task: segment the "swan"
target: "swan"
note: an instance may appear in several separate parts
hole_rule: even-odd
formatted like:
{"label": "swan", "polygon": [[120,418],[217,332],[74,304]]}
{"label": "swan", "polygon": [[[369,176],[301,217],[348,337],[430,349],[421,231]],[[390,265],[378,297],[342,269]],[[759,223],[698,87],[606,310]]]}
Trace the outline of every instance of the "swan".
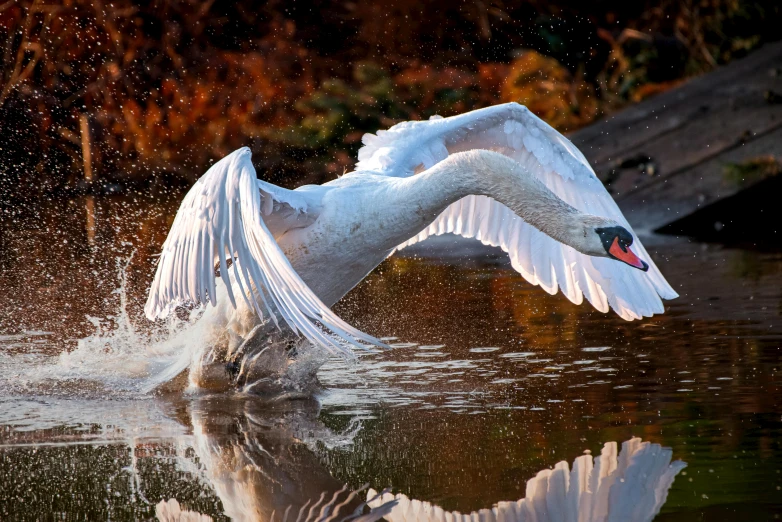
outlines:
{"label": "swan", "polygon": [[[360,499],[327,469],[317,449],[340,440],[344,445],[358,433],[339,434],[323,424],[319,417],[320,405],[315,401],[275,403],[272,407],[256,400],[204,399],[195,400],[187,410],[192,431],[192,449],[178,458],[196,463],[203,480],[220,500],[226,516],[237,522],[315,520],[335,522],[359,507]],[[527,481],[524,499],[502,502],[470,514],[444,511],[441,507],[386,490],[360,490],[374,517],[383,517],[388,522],[522,522],[526,521],[577,522],[640,522],[652,520],[664,504],[675,477],[688,465],[680,460],[673,460],[673,449],[635,437],[623,442],[605,441],[600,453],[593,456],[587,451],[569,464],[564,460],[538,472]],[[158,505],[158,518],[162,521],[177,521],[173,515],[165,519],[161,514],[176,514],[179,508],[177,501],[163,500]],[[184,462],[179,469],[191,469]],[[386,484],[372,484],[379,489]]]}
{"label": "swan", "polygon": [[[193,355],[193,361],[232,362],[241,368],[261,351],[256,343],[274,327],[291,331],[325,353],[355,358],[354,350],[386,345],[378,339],[347,324],[329,309],[392,253],[437,234],[454,233],[507,251],[514,269],[532,284],[551,294],[561,291],[572,303],[581,304],[584,297],[601,313],[613,309],[622,319],[633,320],[664,312],[662,300],[677,297],[582,154],[570,141],[520,104],[508,103],[449,117],[399,123],[387,130],[364,135],[355,171],[321,185],[306,185],[290,191],[257,178],[249,148],[241,148],[215,163],[187,193],[165,240],[144,310],[150,320],[165,318],[176,305],[209,305],[199,321],[210,324],[203,335],[222,350],[208,349]],[[191,377],[191,385],[208,377]]]}

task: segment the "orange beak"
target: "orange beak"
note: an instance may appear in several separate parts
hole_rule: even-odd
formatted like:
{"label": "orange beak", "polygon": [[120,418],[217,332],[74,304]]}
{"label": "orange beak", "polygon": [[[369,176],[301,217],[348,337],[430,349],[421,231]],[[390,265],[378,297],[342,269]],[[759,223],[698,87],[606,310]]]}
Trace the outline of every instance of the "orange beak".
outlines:
{"label": "orange beak", "polygon": [[617,236],[613,242],[608,252],[617,259],[631,266],[639,269],[643,271],[647,271],[649,265],[636,256],[629,247],[622,247],[619,243],[619,239]]}

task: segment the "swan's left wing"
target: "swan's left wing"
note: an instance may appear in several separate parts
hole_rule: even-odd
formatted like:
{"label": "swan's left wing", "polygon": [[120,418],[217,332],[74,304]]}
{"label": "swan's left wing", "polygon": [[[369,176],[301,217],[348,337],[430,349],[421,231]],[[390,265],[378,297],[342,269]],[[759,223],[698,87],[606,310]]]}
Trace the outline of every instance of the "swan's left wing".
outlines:
{"label": "swan's left wing", "polygon": [[247,148],[241,148],[215,164],[196,183],[186,196],[178,212],[164,245],[145,308],[146,317],[153,319],[166,316],[173,307],[181,303],[200,304],[210,302],[215,306],[215,264],[219,262],[220,272],[231,303],[236,307],[227,260],[235,260],[232,268],[243,299],[262,317],[264,307],[276,323],[273,306],[293,331],[331,352],[351,357],[349,346],[364,347],[362,342],[384,346],[380,341],[348,325],[323,304],[298,275],[268,229],[263,216],[269,217],[275,208],[287,213],[306,212],[307,201],[301,193],[286,190],[258,180]]}
{"label": "swan's left wing", "polygon": [[[453,117],[400,123],[388,130],[364,136],[357,169],[397,177],[413,176],[435,165],[452,153],[474,149],[486,149],[501,153],[517,161],[561,199],[583,212],[612,219],[632,230],[613,199],[596,176],[581,152],[561,134],[519,104],[510,103],[474,111]],[[452,204],[428,227],[416,236],[398,246],[398,250],[434,235],[452,233],[479,240],[488,245],[499,247],[508,252],[513,267],[528,281],[554,295],[559,288],[574,304],[581,304],[584,295],[600,312],[607,312],[610,306],[625,320],[637,319],[665,311],[660,298],[671,299],[677,296],[636,237],[633,245],[650,266],[646,273],[608,258],[590,257],[558,242],[529,225],[504,205],[487,196],[469,196]]]}

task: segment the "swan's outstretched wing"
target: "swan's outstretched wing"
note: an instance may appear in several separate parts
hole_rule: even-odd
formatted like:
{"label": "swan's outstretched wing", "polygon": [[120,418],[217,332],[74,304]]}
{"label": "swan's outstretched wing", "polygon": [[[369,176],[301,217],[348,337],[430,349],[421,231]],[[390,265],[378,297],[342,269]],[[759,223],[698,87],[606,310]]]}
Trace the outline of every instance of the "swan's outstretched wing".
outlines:
{"label": "swan's outstretched wing", "polygon": [[[412,176],[431,167],[453,153],[474,149],[488,149],[504,154],[523,165],[561,199],[583,212],[612,219],[632,230],[616,204],[596,176],[581,152],[567,139],[524,107],[515,103],[509,103],[446,118],[400,123],[388,130],[364,136],[357,169],[398,177]],[[633,244],[640,256],[651,265],[646,273],[608,258],[590,257],[556,241],[529,225],[501,203],[484,196],[469,196],[448,207],[428,228],[396,248],[401,249],[433,235],[452,233],[479,240],[488,245],[500,247],[509,254],[513,266],[528,281],[554,295],[559,288],[573,303],[580,304],[585,296],[600,312],[607,312],[610,305],[624,320],[636,319],[665,311],[660,298],[671,299],[677,296],[636,238]]]}
{"label": "swan's outstretched wing", "polygon": [[277,203],[287,211],[306,212],[307,201],[302,194],[280,188],[257,179],[248,148],[242,148],[224,158],[211,167],[187,194],[178,212],[164,245],[145,308],[146,317],[153,319],[166,316],[172,307],[184,302],[199,304],[209,302],[215,305],[215,263],[219,262],[220,272],[232,304],[236,305],[228,273],[227,260],[236,259],[233,268],[243,298],[263,318],[261,302],[276,322],[272,304],[292,330],[332,353],[353,354],[344,343],[361,347],[361,341],[378,345],[382,343],[348,325],[323,304],[297,274],[269,231],[263,216],[269,216]]}

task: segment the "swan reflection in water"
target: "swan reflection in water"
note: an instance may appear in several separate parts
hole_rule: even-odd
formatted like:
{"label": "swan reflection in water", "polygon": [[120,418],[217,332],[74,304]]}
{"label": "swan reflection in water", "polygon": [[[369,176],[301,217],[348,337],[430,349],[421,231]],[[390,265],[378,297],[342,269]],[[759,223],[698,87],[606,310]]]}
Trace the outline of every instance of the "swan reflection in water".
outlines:
{"label": "swan reflection in water", "polygon": [[[250,399],[238,401],[217,397],[213,399],[201,399],[191,404],[190,416],[193,432],[193,448],[203,470],[202,475],[222,501],[225,514],[235,521],[271,521],[274,513],[279,521],[288,508],[290,522],[296,521],[302,507],[306,507],[300,522],[307,519],[308,511],[323,493],[327,492],[319,507],[331,500],[332,494],[344,488],[320,463],[315,452],[316,442],[331,448],[352,442],[356,431],[350,429],[344,434],[332,431],[318,420],[319,406],[315,400],[269,402]],[[348,516],[362,503],[356,500],[344,506],[343,515]],[[350,493],[346,490],[339,500],[343,502]],[[161,520],[180,520],[176,518],[161,518]]]}
{"label": "swan reflection in water", "polygon": [[[314,401],[288,401],[272,405],[256,401],[232,401],[203,399],[194,403],[191,412],[195,453],[204,471],[204,476],[222,502],[226,515],[236,521],[321,522],[343,520],[366,522],[383,518],[389,522],[574,522],[651,521],[662,507],[675,477],[687,464],[679,460],[672,462],[672,449],[633,438],[621,444],[621,452],[616,442],[606,442],[600,455],[593,457],[587,452],[574,460],[572,469],[565,460],[541,472],[527,482],[525,497],[515,502],[500,502],[493,507],[468,514],[446,511],[429,503],[371,489],[353,494],[332,476],[320,462],[315,451],[316,440],[328,447],[350,444],[358,429],[340,435],[318,421],[319,405]],[[211,519],[180,506],[173,498],[157,505],[158,519],[165,522],[204,521]],[[359,500],[366,500],[365,508]]]}
{"label": "swan reflection in water", "polygon": [[651,521],[665,502],[674,478],[687,464],[679,460],[671,463],[672,451],[657,444],[642,442],[640,438],[633,438],[621,444],[623,449],[617,455],[617,442],[609,442],[604,445],[601,455],[593,458],[588,453],[574,460],[572,471],[566,461],[559,462],[551,469],[543,470],[527,482],[525,497],[515,502],[500,502],[490,509],[484,509],[468,514],[446,511],[429,503],[410,499],[403,495],[378,494],[373,490],[369,490],[369,506],[376,507],[395,500],[398,502],[385,517],[388,522],[603,522],[640,522]]}

